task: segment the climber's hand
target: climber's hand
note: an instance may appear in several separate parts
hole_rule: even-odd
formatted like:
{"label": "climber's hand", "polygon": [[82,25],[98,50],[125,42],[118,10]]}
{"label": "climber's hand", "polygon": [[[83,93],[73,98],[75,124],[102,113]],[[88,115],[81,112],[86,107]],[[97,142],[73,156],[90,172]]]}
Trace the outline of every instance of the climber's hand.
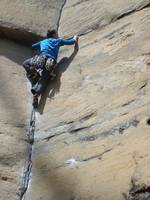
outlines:
{"label": "climber's hand", "polygon": [[79,40],[79,37],[77,35],[72,38],[76,41],[77,44]]}
{"label": "climber's hand", "polygon": [[78,46],[79,37],[77,36],[72,37],[74,38],[75,42],[74,50],[77,51],[79,50],[79,44]]}

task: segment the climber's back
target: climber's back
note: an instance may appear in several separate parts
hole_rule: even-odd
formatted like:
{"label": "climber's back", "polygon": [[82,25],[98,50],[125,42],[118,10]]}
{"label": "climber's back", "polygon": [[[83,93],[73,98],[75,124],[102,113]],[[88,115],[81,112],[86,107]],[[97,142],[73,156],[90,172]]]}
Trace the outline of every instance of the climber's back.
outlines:
{"label": "climber's back", "polygon": [[48,31],[47,34],[47,39],[45,39],[39,42],[32,45],[32,48],[35,48],[39,50],[39,55],[44,55],[48,58],[54,58],[52,59],[57,60],[59,50],[60,46],[67,45],[73,45],[76,41],[76,39],[74,38],[68,40],[61,38],[59,38],[58,33],[56,30],[51,30],[53,31]]}

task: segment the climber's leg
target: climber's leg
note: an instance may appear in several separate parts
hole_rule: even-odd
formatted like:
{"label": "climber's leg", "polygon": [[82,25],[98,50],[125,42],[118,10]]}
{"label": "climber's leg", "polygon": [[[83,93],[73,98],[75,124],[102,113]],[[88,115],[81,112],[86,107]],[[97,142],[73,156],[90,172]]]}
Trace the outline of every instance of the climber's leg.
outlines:
{"label": "climber's leg", "polygon": [[23,62],[23,67],[24,67],[26,71],[26,75],[32,86],[37,83],[37,82],[39,78],[38,73],[36,71],[34,66],[33,65],[33,58],[29,58],[31,59],[28,59]]}
{"label": "climber's leg", "polygon": [[32,58],[25,60],[22,65],[23,65],[24,69],[26,70],[27,74],[29,74],[33,72],[32,62]]}
{"label": "climber's leg", "polygon": [[38,94],[34,94],[33,97],[33,101],[32,105],[34,108],[35,109],[39,108],[38,107],[38,99],[39,95]]}
{"label": "climber's leg", "polygon": [[38,82],[33,86],[31,90],[32,94],[36,94],[41,95],[45,90],[47,86],[48,82],[50,79],[50,75],[48,71],[46,70],[44,70],[42,76],[40,77]]}

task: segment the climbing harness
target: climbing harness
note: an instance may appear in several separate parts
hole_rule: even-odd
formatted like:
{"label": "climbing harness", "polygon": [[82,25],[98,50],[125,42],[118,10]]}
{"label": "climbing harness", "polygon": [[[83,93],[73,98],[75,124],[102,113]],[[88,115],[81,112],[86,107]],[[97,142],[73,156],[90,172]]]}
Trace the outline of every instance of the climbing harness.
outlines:
{"label": "climbing harness", "polygon": [[54,59],[50,58],[49,58],[46,60],[45,67],[47,71],[52,71],[52,70],[54,67],[56,63],[56,61]]}

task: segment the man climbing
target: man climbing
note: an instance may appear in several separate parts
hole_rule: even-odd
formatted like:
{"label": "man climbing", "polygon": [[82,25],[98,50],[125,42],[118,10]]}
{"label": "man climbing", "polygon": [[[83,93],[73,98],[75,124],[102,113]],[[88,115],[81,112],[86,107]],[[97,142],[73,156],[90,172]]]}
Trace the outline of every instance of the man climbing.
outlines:
{"label": "man climbing", "polygon": [[24,67],[27,73],[27,77],[31,83],[32,87],[31,91],[33,95],[33,107],[36,108],[38,107],[38,97],[42,94],[45,89],[50,78],[50,77],[54,77],[56,76],[54,72],[57,63],[57,59],[60,47],[66,45],[74,45],[78,46],[78,36],[75,36],[71,39],[66,39],[60,38],[57,31],[55,30],[48,30],[47,34],[47,38],[39,42],[32,45],[32,48],[36,49],[38,53],[34,57],[27,60],[23,63],[23,67]]}

